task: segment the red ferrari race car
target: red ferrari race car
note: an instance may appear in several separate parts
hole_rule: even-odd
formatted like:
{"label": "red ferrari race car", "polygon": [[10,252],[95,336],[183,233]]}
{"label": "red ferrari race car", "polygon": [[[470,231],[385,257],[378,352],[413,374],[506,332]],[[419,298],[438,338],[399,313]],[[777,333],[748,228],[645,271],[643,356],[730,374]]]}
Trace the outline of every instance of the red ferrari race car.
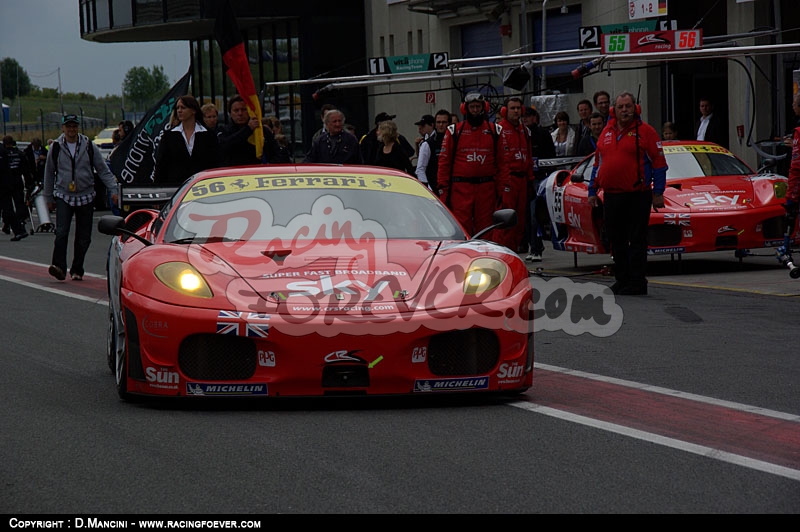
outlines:
{"label": "red ferrari race car", "polygon": [[[787,189],[787,178],[773,173],[758,173],[725,148],[709,142],[689,141],[666,141],[662,143],[668,165],[667,186],[664,194],[665,206],[651,211],[648,238],[648,254],[677,254],[723,250],[735,250],[738,257],[745,256],[750,249],[781,246],[784,240],[785,221],[783,205]],[[546,212],[546,219],[538,218],[543,225],[549,225],[553,249],[589,253],[610,253],[602,219],[602,206],[592,209],[587,200],[587,190],[594,162],[594,155],[584,159],[572,169],[553,172],[542,184],[536,206],[537,217]],[[603,190],[598,195],[602,203]]]}
{"label": "red ferrari race car", "polygon": [[[288,396],[426,394],[441,392],[523,392],[532,385],[533,349],[532,288],[524,262],[507,248],[479,239],[485,230],[470,238],[448,210],[426,187],[404,173],[378,167],[315,165],[222,168],[198,173],[179,187],[160,211],[150,207],[132,211],[126,218],[104,215],[97,225],[101,233],[113,235],[108,262],[109,312],[107,356],[120,396]],[[512,226],[516,216],[513,210],[499,210],[490,228]]]}

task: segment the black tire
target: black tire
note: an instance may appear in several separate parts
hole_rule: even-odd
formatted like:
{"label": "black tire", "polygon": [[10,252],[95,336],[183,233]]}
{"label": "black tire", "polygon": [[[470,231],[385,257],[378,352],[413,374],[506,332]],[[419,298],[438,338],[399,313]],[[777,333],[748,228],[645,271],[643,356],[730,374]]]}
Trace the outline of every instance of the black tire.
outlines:
{"label": "black tire", "polygon": [[112,375],[115,374],[116,340],[116,328],[114,324],[114,317],[109,306],[109,320],[107,334],[107,364]]}
{"label": "black tire", "polygon": [[[127,347],[123,323],[123,333],[114,330],[114,338],[113,342],[115,347],[121,344],[121,349],[114,349],[113,353],[114,367],[114,375],[118,394],[121,399],[128,401],[130,398],[127,388],[128,363],[127,358]],[[115,329],[115,324],[109,327]],[[113,314],[112,316],[112,324],[113,322]]]}

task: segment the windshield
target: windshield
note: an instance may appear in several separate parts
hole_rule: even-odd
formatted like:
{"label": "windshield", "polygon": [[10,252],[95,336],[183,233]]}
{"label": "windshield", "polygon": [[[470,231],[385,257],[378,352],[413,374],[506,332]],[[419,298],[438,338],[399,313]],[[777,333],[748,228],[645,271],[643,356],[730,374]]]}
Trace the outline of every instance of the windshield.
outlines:
{"label": "windshield", "polygon": [[747,176],[756,173],[744,163],[722,147],[703,145],[688,145],[686,146],[664,146],[664,152],[668,162],[667,180],[708,176],[737,175]]}
{"label": "windshield", "polygon": [[246,240],[272,240],[278,238],[287,241],[348,237],[385,239],[390,238],[428,240],[460,240],[466,237],[449,212],[419,183],[410,179],[387,176],[324,176],[320,175],[260,176],[250,175],[207,179],[192,185],[175,208],[176,212],[163,235],[166,242],[192,242]]}

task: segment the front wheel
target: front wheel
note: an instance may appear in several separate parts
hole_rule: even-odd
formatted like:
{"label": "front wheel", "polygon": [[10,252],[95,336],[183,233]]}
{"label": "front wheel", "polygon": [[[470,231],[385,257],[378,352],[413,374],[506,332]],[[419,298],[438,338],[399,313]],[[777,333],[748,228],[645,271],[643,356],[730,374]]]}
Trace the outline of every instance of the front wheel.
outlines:
{"label": "front wheel", "polygon": [[115,372],[116,342],[116,330],[113,312],[112,313],[109,307],[109,314],[107,334],[107,363],[110,371],[113,375]]}
{"label": "front wheel", "polygon": [[119,397],[124,400],[130,400],[130,395],[127,389],[127,375],[128,371],[127,362],[127,351],[126,340],[124,332],[124,323],[121,331],[117,331],[114,318],[112,313],[109,329],[110,327],[109,336],[110,336],[109,345],[113,347],[114,372],[117,390]]}

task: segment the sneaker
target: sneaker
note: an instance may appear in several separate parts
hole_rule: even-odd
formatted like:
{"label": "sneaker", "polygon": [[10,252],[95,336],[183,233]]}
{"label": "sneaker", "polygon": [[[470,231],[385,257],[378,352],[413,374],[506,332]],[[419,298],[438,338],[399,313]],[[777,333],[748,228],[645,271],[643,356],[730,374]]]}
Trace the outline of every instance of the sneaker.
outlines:
{"label": "sneaker", "polygon": [[72,280],[79,281],[83,280],[83,276],[82,275],[73,273],[72,275],[71,273],[71,278]]}
{"label": "sneaker", "polygon": [[27,232],[23,232],[18,234],[11,238],[11,241],[15,241],[13,242],[19,241],[27,237],[28,235],[28,233]]}
{"label": "sneaker", "polygon": [[48,270],[49,274],[54,277],[58,280],[63,280],[67,277],[66,276],[64,272],[60,267],[53,265],[51,265]]}
{"label": "sneaker", "polygon": [[542,258],[541,254],[534,254],[536,253],[529,255],[530,259],[530,261],[535,262],[542,262]]}

